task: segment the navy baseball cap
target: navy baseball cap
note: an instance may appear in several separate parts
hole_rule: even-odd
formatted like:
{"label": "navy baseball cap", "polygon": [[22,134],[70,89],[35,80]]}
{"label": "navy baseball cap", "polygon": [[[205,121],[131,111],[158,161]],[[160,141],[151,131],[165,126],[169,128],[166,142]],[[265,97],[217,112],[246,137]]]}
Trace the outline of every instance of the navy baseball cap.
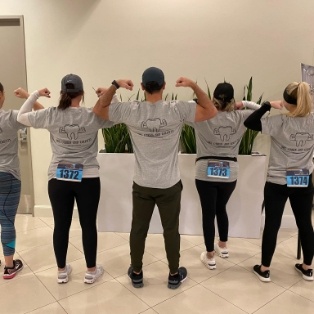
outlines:
{"label": "navy baseball cap", "polygon": [[149,82],[155,82],[160,86],[162,86],[164,83],[164,74],[162,70],[158,68],[154,67],[150,67],[143,72],[142,77],[142,83],[144,86]]}

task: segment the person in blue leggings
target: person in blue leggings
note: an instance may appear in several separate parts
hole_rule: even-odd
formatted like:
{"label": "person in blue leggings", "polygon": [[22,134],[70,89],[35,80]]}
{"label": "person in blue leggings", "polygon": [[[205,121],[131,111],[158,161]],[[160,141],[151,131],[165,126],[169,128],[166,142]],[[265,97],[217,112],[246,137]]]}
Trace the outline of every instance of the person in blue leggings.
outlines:
{"label": "person in blue leggings", "polygon": [[[16,242],[15,219],[20,198],[21,189],[21,185],[18,154],[18,138],[17,131],[25,127],[25,126],[17,122],[17,117],[18,111],[14,110],[5,111],[2,109],[5,99],[5,92],[2,84],[0,82],[0,214],[1,236],[1,240],[5,262],[3,278],[6,279],[12,279],[23,267],[22,261],[18,259],[14,259],[15,248]],[[15,95],[20,98],[27,98],[28,94],[24,89],[19,88],[15,91]],[[39,109],[43,108],[39,103],[35,103],[34,109]]]}

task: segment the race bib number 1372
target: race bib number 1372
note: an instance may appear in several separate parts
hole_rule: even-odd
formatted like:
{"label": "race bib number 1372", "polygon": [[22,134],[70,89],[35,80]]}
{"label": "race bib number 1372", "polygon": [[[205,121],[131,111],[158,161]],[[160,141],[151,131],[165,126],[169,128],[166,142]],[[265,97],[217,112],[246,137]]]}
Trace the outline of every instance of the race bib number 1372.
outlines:
{"label": "race bib number 1372", "polygon": [[83,174],[83,165],[81,164],[77,164],[67,163],[61,162],[63,163],[59,163],[56,172],[56,177],[58,180],[69,181],[77,182],[81,182]]}

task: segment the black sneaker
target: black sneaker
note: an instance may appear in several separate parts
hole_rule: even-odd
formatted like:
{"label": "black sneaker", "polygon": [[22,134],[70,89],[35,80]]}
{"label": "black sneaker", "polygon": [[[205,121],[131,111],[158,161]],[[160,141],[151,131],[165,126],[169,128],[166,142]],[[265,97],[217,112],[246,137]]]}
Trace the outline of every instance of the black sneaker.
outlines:
{"label": "black sneaker", "polygon": [[270,276],[270,272],[269,270],[263,271],[261,271],[261,265],[256,265],[253,267],[253,271],[259,279],[263,282],[269,282],[271,281]]}
{"label": "black sneaker", "polygon": [[185,267],[182,267],[178,268],[178,273],[174,275],[169,274],[168,281],[168,288],[173,289],[174,289],[178,288],[181,284],[187,277],[187,270]]}
{"label": "black sneaker", "polygon": [[11,279],[15,277],[15,276],[19,271],[23,269],[23,264],[21,260],[17,259],[12,261],[14,266],[10,268],[8,267],[4,267],[4,271],[3,278],[6,279]]}
{"label": "black sneaker", "polygon": [[130,277],[132,284],[134,288],[139,288],[143,287],[143,272],[142,270],[140,274],[133,273],[133,268],[131,265],[128,270],[128,276]]}
{"label": "black sneaker", "polygon": [[313,281],[313,269],[304,270],[302,266],[302,264],[295,264],[295,269],[302,274],[303,279],[309,281]]}

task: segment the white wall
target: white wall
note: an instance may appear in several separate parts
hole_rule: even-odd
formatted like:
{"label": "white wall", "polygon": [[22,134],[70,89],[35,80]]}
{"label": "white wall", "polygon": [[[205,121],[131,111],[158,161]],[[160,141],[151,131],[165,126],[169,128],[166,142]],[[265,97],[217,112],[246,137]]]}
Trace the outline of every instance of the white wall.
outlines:
{"label": "white wall", "polygon": [[[233,84],[238,99],[242,99],[244,86],[253,75],[254,95],[255,100],[263,93],[265,99],[273,99],[281,97],[283,88],[292,81],[300,81],[300,63],[314,64],[314,0],[308,0],[224,0],[160,0],[156,1],[144,0],[29,0],[0,0],[1,15],[24,15],[25,28],[28,87],[30,91],[47,86],[52,91],[52,100],[41,100],[45,106],[57,104],[61,77],[70,72],[78,74],[83,78],[86,93],[85,100],[86,106],[91,106],[97,101],[92,87],[109,85],[114,78],[131,78],[135,84],[135,93],[139,88],[141,72],[148,66],[160,66],[165,72],[167,84],[166,93],[177,93],[182,99],[190,99],[192,95],[189,90],[175,89],[174,82],[180,76],[187,76],[196,80],[205,88],[205,78],[212,91],[216,84],[225,79]],[[48,133],[43,130],[32,130],[31,134],[34,175],[36,209],[50,207],[46,189],[47,185],[46,175],[51,153]]]}

